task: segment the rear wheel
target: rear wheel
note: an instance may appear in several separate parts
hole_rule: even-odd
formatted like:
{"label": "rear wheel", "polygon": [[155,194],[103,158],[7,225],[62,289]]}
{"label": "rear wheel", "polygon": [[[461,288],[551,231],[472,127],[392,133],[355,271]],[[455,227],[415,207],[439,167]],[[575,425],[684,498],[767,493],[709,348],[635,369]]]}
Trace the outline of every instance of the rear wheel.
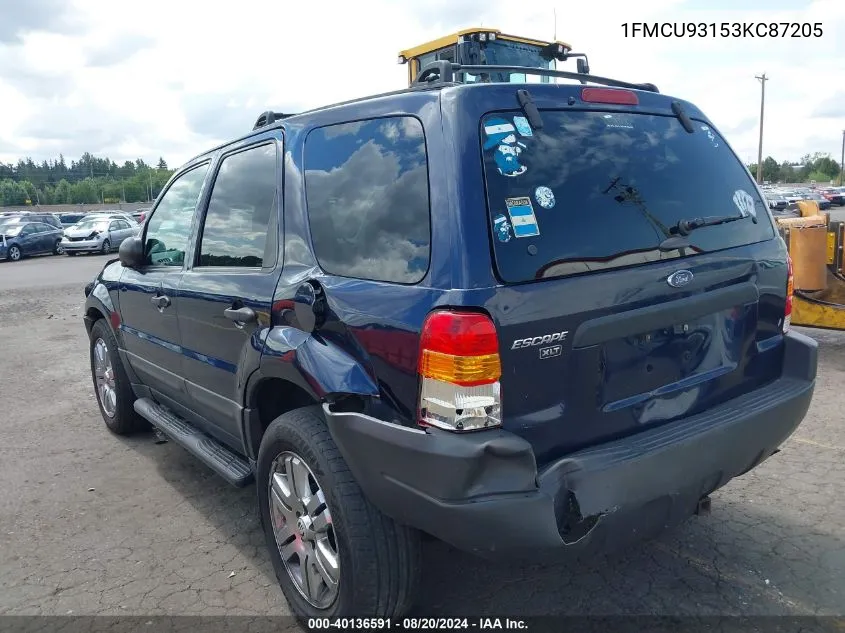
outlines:
{"label": "rear wheel", "polygon": [[92,377],[101,414],[106,425],[111,431],[119,435],[128,435],[137,431],[149,428],[149,424],[134,411],[135,398],[118,353],[116,339],[104,320],[100,319],[93,324],[90,337],[90,357]]}
{"label": "rear wheel", "polygon": [[59,255],[63,254],[64,250],[61,243],[61,239],[57,240],[56,241],[54,247],[54,254]]}
{"label": "rear wheel", "polygon": [[364,497],[333,440],[318,406],[290,411],[276,419],[267,430],[261,444],[256,475],[260,515],[276,576],[293,613],[301,620],[318,617],[399,617],[409,609],[415,597],[420,575],[420,539],[417,531],[397,524],[379,511]]}

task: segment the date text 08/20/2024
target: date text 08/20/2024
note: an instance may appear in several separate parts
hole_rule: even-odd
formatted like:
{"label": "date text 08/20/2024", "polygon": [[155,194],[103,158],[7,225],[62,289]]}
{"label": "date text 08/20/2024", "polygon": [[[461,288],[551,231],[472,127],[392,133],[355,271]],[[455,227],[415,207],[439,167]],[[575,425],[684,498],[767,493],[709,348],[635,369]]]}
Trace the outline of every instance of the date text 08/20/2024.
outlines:
{"label": "date text 08/20/2024", "polygon": [[309,619],[307,625],[309,630],[370,630],[393,631],[434,630],[523,630],[529,628],[525,620],[519,619],[490,617],[474,618],[441,618],[408,617],[400,619],[380,618],[317,618]]}
{"label": "date text 08/20/2024", "polygon": [[772,22],[627,22],[622,25],[624,37],[661,38],[806,38],[823,36],[823,23]]}

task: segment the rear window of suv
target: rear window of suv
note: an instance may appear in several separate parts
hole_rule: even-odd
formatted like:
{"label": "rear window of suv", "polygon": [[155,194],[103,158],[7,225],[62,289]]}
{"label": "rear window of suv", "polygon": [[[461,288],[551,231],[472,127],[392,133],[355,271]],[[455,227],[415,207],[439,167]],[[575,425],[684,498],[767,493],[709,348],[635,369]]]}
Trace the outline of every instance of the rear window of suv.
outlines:
{"label": "rear window of suv", "polygon": [[[482,120],[482,150],[496,264],[500,278],[508,284],[620,267],[726,249],[770,239],[775,235],[766,204],[746,169],[715,130],[696,120],[694,133],[687,133],[675,116],[575,110],[569,111],[542,111],[543,129],[533,131],[521,111],[490,114]],[[660,252],[658,245],[671,235],[679,220],[745,214],[743,220],[696,229],[687,237],[690,247],[681,251]]]}

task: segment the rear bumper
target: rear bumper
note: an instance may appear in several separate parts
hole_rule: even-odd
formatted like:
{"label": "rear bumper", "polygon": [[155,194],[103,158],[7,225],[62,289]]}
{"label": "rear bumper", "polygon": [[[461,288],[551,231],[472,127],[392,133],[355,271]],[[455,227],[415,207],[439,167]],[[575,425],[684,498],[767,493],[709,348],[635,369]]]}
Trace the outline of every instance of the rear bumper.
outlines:
{"label": "rear bumper", "polygon": [[814,340],[794,332],[784,337],[785,363],[783,376],[772,384],[696,416],[565,456],[538,471],[530,444],[506,430],[459,435],[433,429],[425,432],[386,423],[359,413],[334,412],[324,407],[331,433],[365,494],[384,512],[400,522],[423,530],[459,548],[488,558],[559,559],[615,549],[657,534],[693,515],[700,499],[759,464],[776,451],[804,419],[812,397],[816,377],[817,345]]}

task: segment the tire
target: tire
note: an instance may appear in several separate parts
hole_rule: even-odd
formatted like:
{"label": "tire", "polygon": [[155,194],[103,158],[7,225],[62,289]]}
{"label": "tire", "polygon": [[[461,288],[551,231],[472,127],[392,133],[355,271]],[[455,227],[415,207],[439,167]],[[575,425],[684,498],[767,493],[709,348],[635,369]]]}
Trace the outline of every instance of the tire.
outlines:
{"label": "tire", "polygon": [[61,244],[61,240],[57,240],[55,244],[53,253],[56,255],[60,255],[64,253],[64,250]]}
{"label": "tire", "polygon": [[[99,408],[104,421],[109,430],[118,435],[127,435],[150,428],[150,424],[136,413],[133,405],[135,397],[117,351],[117,341],[104,319],[100,319],[93,324],[90,337],[89,351],[92,380]],[[98,370],[97,357],[101,351],[98,344],[101,340],[105,345],[105,352],[111,372],[111,379],[105,378],[110,385],[108,392],[103,393],[98,383]],[[115,403],[109,402],[109,392],[113,392]]]}
{"label": "tire", "polygon": [[11,261],[19,261],[22,257],[22,253],[20,249],[17,245],[13,245],[8,248],[7,255],[7,259]]}
{"label": "tire", "polygon": [[[259,451],[256,478],[260,516],[275,573],[293,614],[304,624],[308,618],[347,617],[401,617],[411,608],[419,584],[421,561],[419,532],[399,525],[376,509],[365,497],[354,479],[329,432],[319,407],[312,406],[285,413],[270,424],[263,438]],[[321,604],[305,597],[283,561],[274,533],[274,522],[270,506],[270,477],[279,457],[292,455],[303,461],[311,477],[308,482],[318,484],[317,492],[311,487],[311,499],[318,498],[321,490],[326,503],[314,506],[327,509],[312,514],[330,513],[329,545],[333,544],[339,561],[337,589],[333,598]],[[275,512],[276,523],[283,531],[288,522]],[[296,537],[296,544],[308,543]],[[321,533],[318,527],[311,534]]]}
{"label": "tire", "polygon": [[111,250],[111,245],[109,240],[107,239],[106,238],[101,246],[101,253],[106,254],[110,252]]}
{"label": "tire", "polygon": [[77,253],[73,251],[65,251],[65,254],[70,257],[75,256]]}

